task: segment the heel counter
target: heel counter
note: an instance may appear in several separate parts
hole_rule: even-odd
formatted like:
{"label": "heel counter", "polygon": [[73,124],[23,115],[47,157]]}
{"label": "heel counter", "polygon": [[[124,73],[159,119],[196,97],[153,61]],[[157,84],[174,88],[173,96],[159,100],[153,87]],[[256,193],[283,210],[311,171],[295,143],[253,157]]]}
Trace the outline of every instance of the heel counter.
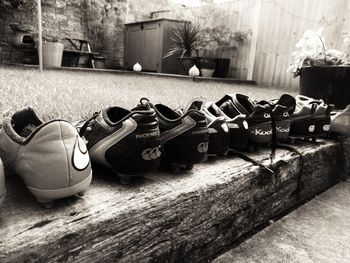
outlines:
{"label": "heel counter", "polygon": [[157,169],[159,166],[161,154],[162,156],[160,133],[158,127],[151,129],[137,129],[118,143],[109,148],[106,152],[106,158],[108,162],[117,173],[128,175],[142,176]]}
{"label": "heel counter", "polygon": [[224,121],[219,119],[217,119],[213,122],[212,122],[209,128],[209,139],[208,150],[208,154],[220,154],[225,153],[229,149],[230,141],[230,136],[228,124]]}
{"label": "heel counter", "polygon": [[105,155],[107,161],[114,171],[121,174],[128,175],[142,176],[158,168],[160,161],[161,152],[160,145],[161,145],[160,134],[158,123],[154,110],[148,110],[146,111],[138,111],[133,114],[129,120],[135,124],[133,130],[122,139],[114,144],[106,150]]}
{"label": "heel counter", "polygon": [[67,187],[69,184],[69,173],[67,167],[67,157],[65,148],[62,139],[61,127],[59,122],[55,121],[43,127],[24,145],[20,149],[15,166],[15,171],[19,174],[29,188],[30,187],[41,189],[55,189]]}
{"label": "heel counter", "polygon": [[196,126],[184,133],[167,142],[164,146],[165,151],[168,157],[175,162],[186,164],[195,164],[200,162],[204,159],[206,155],[208,150],[209,138],[209,130],[205,122],[205,125],[200,124],[198,128],[196,124]]}
{"label": "heel counter", "polygon": [[0,158],[2,159],[3,165],[7,168],[13,168],[15,162],[17,158],[19,152],[20,146],[19,144],[9,137],[8,133],[12,132],[11,131],[6,129],[13,129],[8,126],[8,124],[4,122],[2,127],[4,128],[0,129]]}

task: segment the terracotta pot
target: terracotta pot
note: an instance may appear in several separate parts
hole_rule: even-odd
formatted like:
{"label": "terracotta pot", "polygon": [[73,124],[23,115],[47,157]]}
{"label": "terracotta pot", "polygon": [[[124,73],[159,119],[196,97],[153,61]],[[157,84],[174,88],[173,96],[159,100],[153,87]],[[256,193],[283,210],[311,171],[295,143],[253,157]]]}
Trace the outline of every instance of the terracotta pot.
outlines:
{"label": "terracotta pot", "polygon": [[188,75],[189,73],[189,69],[194,65],[196,65],[199,69],[199,58],[195,57],[184,57],[181,59],[180,57],[179,59],[181,62],[182,67],[179,70],[179,74],[184,75]]}

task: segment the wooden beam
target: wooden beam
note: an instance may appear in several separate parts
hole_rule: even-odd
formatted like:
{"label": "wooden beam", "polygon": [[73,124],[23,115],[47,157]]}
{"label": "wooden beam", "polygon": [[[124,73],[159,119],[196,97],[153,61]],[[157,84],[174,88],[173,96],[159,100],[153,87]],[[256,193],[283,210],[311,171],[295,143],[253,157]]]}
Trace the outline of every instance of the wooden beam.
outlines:
{"label": "wooden beam", "polygon": [[[193,170],[179,174],[171,174],[159,171],[140,180],[129,186],[120,185],[114,175],[105,170],[94,168],[94,178],[91,186],[83,198],[68,198],[57,201],[50,210],[43,208],[32,196],[18,177],[11,174],[6,174],[6,183],[7,193],[4,204],[0,209],[0,262],[193,262],[206,262],[214,256],[241,240],[245,236],[258,228],[333,185],[339,177],[346,175],[347,161],[350,157],[350,144],[330,141],[321,141],[316,143],[306,143],[294,145],[301,153],[302,157],[294,152],[278,149],[275,160],[271,168],[275,170],[275,174],[266,173],[261,168],[234,156],[222,157],[195,166]],[[266,149],[249,156],[268,165],[270,151]]]}

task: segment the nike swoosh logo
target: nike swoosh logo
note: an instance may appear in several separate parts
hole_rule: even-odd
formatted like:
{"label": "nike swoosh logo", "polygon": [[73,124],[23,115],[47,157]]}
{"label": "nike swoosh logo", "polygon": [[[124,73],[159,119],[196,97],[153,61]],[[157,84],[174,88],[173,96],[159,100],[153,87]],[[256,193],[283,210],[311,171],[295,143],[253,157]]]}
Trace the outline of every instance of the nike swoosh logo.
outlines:
{"label": "nike swoosh logo", "polygon": [[135,120],[131,119],[126,120],[122,122],[122,127],[108,136],[103,139],[95,144],[89,151],[92,160],[104,165],[108,167],[111,167],[108,163],[105,158],[105,154],[108,149],[115,144],[133,132],[137,128],[137,124]]}
{"label": "nike swoosh logo", "polygon": [[89,164],[90,160],[90,159],[87,148],[85,144],[82,139],[78,136],[76,136],[76,138],[73,150],[72,158],[72,162],[73,166],[76,170],[81,171],[87,168]]}
{"label": "nike swoosh logo", "polygon": [[194,127],[195,127],[196,123],[191,117],[187,115],[188,116],[184,117],[181,121],[181,124],[169,130],[162,133],[161,134],[161,142],[163,145],[168,141],[181,134],[185,132]]}

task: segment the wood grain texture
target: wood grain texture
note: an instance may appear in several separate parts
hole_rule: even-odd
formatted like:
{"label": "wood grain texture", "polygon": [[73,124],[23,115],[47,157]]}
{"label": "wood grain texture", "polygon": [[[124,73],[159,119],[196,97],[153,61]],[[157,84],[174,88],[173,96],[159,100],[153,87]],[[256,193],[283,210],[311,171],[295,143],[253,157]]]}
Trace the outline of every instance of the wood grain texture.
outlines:
{"label": "wood grain texture", "polygon": [[[237,157],[224,157],[195,166],[194,170],[184,174],[177,175],[161,172],[153,174],[129,186],[121,186],[113,176],[100,169],[94,171],[94,178],[90,189],[83,198],[69,198],[57,201],[52,209],[46,209],[36,202],[23,185],[16,175],[6,175],[7,196],[4,204],[0,209],[0,262],[187,262],[204,262],[228,248],[240,238],[275,217],[334,184],[338,178],[347,175],[350,152],[349,143],[322,141],[321,142],[296,146],[303,154],[304,166],[300,174],[300,158],[297,154],[284,150],[278,150],[272,167],[276,172],[273,176],[264,172],[258,167]],[[265,150],[250,156],[269,164],[269,151]]]}

